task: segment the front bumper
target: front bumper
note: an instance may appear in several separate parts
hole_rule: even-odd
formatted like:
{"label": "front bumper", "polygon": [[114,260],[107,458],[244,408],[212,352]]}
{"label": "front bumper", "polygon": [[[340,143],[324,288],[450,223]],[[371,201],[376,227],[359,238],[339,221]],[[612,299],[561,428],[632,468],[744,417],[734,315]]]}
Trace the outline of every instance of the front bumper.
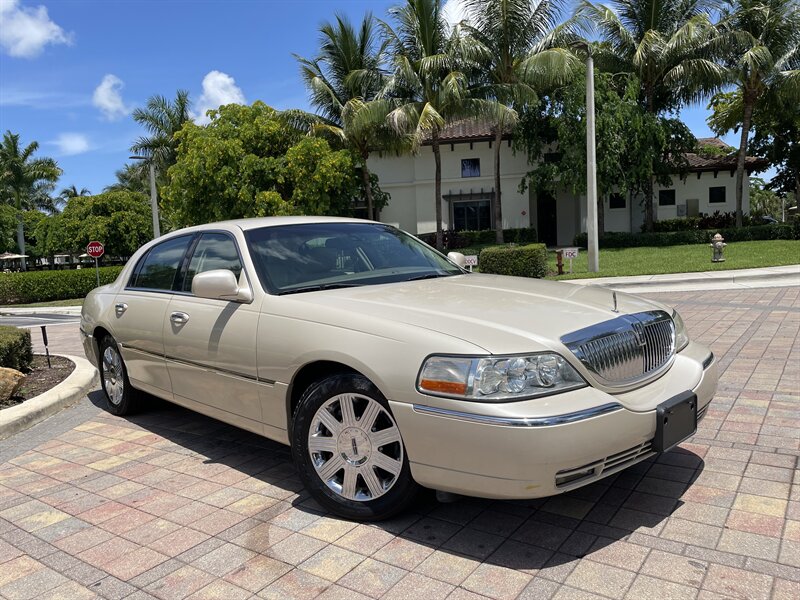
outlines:
{"label": "front bumper", "polygon": [[[656,430],[656,408],[658,404],[688,389],[698,396],[698,420],[703,416],[715,392],[718,378],[716,363],[708,350],[697,344],[690,344],[676,359],[670,370],[657,380],[637,390],[614,396],[589,387],[550,397],[550,414],[529,415],[536,401],[508,403],[490,414],[472,412],[468,403],[459,403],[469,412],[455,410],[455,406],[425,406],[423,395],[417,404],[390,402],[407,450],[412,474],[419,484],[438,490],[487,498],[525,499],[552,495],[583,486],[615,473],[655,454],[650,445]],[[564,412],[553,410],[559,405],[578,408]]]}
{"label": "front bumper", "polygon": [[85,331],[81,325],[80,331],[82,344],[83,345],[84,353],[87,359],[93,366],[98,367],[97,350],[93,335]]}

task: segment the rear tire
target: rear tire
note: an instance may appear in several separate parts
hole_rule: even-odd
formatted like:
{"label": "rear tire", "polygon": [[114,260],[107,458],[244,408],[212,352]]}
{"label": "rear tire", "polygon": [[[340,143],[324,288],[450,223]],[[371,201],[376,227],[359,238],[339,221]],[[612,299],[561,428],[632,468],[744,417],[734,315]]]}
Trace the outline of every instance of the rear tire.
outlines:
{"label": "rear tire", "polygon": [[131,387],[127,374],[127,370],[116,342],[109,334],[100,339],[98,363],[102,387],[108,402],[108,411],[117,416],[129,415],[137,411],[140,404],[138,392]]}
{"label": "rear tire", "polygon": [[329,377],[311,386],[305,391],[296,408],[292,431],[292,455],[302,481],[315,500],[333,513],[349,519],[371,521],[386,519],[406,509],[416,498],[419,488],[411,475],[403,442],[387,401],[376,387],[364,376],[352,374],[342,374]]}

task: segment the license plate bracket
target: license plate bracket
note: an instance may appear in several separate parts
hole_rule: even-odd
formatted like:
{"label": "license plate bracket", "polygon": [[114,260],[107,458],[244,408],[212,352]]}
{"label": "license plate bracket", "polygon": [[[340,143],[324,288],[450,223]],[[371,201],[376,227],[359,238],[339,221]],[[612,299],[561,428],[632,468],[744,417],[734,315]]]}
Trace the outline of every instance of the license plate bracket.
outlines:
{"label": "license plate bracket", "polygon": [[657,406],[657,421],[656,434],[653,446],[656,452],[666,452],[693,435],[697,428],[697,395],[688,391],[673,397]]}

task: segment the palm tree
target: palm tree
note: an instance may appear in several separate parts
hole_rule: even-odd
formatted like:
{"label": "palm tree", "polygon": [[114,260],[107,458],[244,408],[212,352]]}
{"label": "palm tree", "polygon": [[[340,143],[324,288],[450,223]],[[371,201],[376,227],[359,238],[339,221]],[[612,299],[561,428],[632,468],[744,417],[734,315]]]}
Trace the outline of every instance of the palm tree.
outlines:
{"label": "palm tree", "polygon": [[79,191],[74,184],[66,188],[62,189],[59,194],[59,198],[64,201],[68,200],[75,197],[90,196],[91,192],[86,188],[81,188]]}
{"label": "palm tree", "polygon": [[562,6],[557,0],[465,0],[468,19],[464,29],[486,48],[487,61],[479,66],[480,79],[472,90],[472,95],[493,100],[513,110],[499,111],[494,126],[495,141],[494,154],[495,194],[493,208],[497,243],[503,243],[500,162],[502,136],[512,129],[517,121],[516,109],[538,102],[538,94],[552,87],[568,83],[580,63],[574,54],[562,48],[553,48],[553,33],[557,27]]}
{"label": "palm tree", "polygon": [[726,0],[726,6],[722,13],[718,27],[724,40],[725,55],[722,61],[728,81],[736,86],[734,109],[736,116],[736,128],[741,127],[741,135],[737,158],[736,197],[736,227],[742,226],[743,192],[746,152],[754,112],[765,100],[780,98],[785,107],[797,107],[800,102],[800,12],[796,0]]}
{"label": "palm tree", "polygon": [[[610,5],[593,4],[585,0],[576,12],[576,20],[585,30],[598,32],[604,43],[592,45],[593,57],[598,68],[611,73],[625,72],[636,74],[642,85],[640,100],[645,110],[652,115],[678,109],[687,103],[694,102],[716,91],[723,83],[724,69],[713,60],[716,32],[708,16],[714,0],[611,0]],[[653,229],[653,182],[651,177],[645,197],[645,221],[648,231]]]}
{"label": "palm tree", "polygon": [[116,182],[104,188],[103,192],[120,191],[131,191],[146,194],[150,194],[149,177],[146,166],[138,163],[128,163],[121,169],[115,171]]}
{"label": "palm tree", "polygon": [[148,136],[139,137],[130,149],[134,154],[144,156],[153,161],[160,176],[166,175],[167,169],[176,162],[177,142],[174,135],[182,128],[184,123],[190,120],[190,105],[189,92],[184,90],[178,90],[175,99],[171,101],[163,96],[156,95],[149,98],[145,108],[137,108],[132,112],[133,119],[147,130]]}
{"label": "palm tree", "polygon": [[386,42],[379,39],[376,20],[368,12],[364,17],[357,31],[345,16],[337,15],[334,23],[325,23],[320,27],[321,41],[319,54],[314,58],[308,59],[295,55],[301,66],[301,74],[309,92],[312,106],[318,111],[322,120],[312,128],[316,131],[334,135],[351,148],[361,162],[361,174],[367,203],[368,219],[374,219],[376,215],[367,161],[372,150],[383,147],[386,135],[385,114],[374,110],[367,110],[368,103],[373,102],[384,86],[386,76],[381,66],[385,58]]}
{"label": "palm tree", "polygon": [[[3,202],[11,205],[17,210],[17,241],[21,254],[25,254],[23,211],[40,208],[48,208],[52,203],[49,192],[63,172],[52,158],[33,158],[33,154],[38,150],[39,144],[35,140],[22,149],[19,143],[19,135],[6,130],[0,148],[0,192]],[[27,265],[23,257],[21,266],[24,271]]]}
{"label": "palm tree", "polygon": [[462,36],[459,25],[451,29],[444,19],[441,0],[406,0],[405,4],[393,8],[389,11],[395,22],[395,28],[383,23],[392,54],[392,72],[382,96],[397,107],[388,113],[387,120],[394,130],[410,137],[414,148],[426,140],[430,140],[435,162],[435,185],[436,245],[439,250],[443,248],[442,219],[440,134],[446,123],[460,117],[493,115],[499,120],[498,112],[509,111],[498,104],[469,97],[469,73],[474,72],[486,57],[484,48],[468,36]]}

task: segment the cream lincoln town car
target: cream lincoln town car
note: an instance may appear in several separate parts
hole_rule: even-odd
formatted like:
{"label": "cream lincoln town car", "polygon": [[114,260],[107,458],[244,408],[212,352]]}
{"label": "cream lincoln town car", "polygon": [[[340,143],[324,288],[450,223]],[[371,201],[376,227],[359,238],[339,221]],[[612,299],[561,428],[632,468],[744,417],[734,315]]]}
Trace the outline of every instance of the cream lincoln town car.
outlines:
{"label": "cream lincoln town car", "polygon": [[465,272],[462,254],[442,255],[395,227],[369,221],[315,217],[283,217],[221,222],[177,231],[148,243],[133,256],[114,283],[91,291],[83,306],[81,327],[86,355],[98,366],[111,413],[123,415],[136,410],[140,390],[291,446],[295,464],[303,481],[316,500],[338,515],[367,520],[384,519],[408,506],[420,486],[458,494],[507,499],[548,496],[586,485],[678,444],[694,433],[715,391],[718,373],[711,351],[689,340],[680,315],[661,304],[600,288]]}

